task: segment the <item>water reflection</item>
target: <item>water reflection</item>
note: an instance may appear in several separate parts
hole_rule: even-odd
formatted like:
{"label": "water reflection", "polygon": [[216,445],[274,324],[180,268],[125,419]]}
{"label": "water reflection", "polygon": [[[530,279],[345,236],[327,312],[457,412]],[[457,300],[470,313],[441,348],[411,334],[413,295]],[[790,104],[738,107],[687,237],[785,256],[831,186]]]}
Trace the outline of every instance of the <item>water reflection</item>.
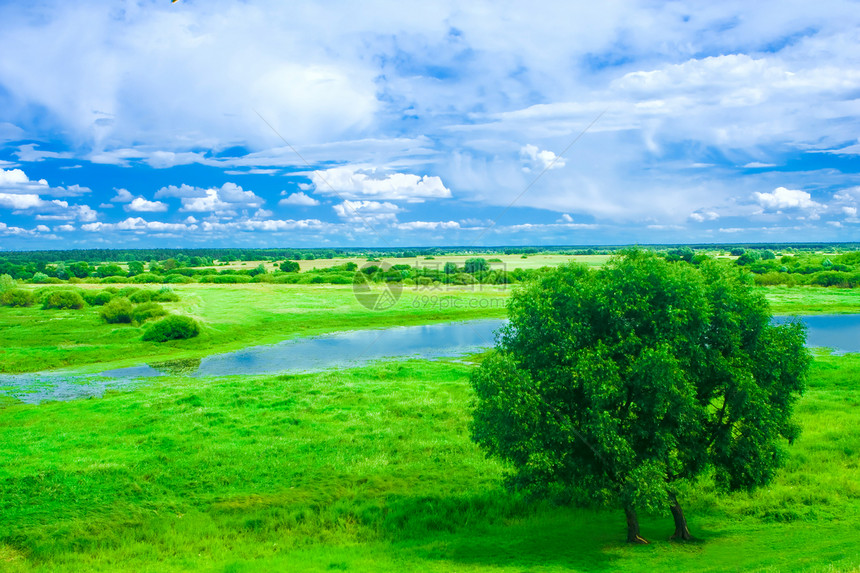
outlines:
{"label": "water reflection", "polygon": [[[807,346],[828,348],[832,349],[834,354],[852,353],[860,352],[860,314],[845,314],[843,315],[816,315],[795,317],[807,325]],[[773,319],[778,323],[783,323],[796,318],[794,317],[780,316]]]}

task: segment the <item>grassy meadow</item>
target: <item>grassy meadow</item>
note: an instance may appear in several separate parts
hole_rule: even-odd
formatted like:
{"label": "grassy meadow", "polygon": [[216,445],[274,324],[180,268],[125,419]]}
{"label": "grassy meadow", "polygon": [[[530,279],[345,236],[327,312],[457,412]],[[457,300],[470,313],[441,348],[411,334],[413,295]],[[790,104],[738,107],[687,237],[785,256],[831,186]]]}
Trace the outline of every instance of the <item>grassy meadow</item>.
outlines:
{"label": "grassy meadow", "polygon": [[[428,287],[404,287],[396,305],[389,309],[379,311],[366,308],[356,300],[351,285],[284,285],[256,283],[232,285],[189,284],[171,287],[181,297],[177,303],[163,303],[168,312],[192,316],[203,326],[201,335],[192,339],[159,343],[141,341],[143,327],[129,324],[107,324],[100,318],[97,307],[85,307],[79,310],[44,310],[38,307],[0,307],[0,372],[23,372],[75,366],[96,365],[103,370],[106,364],[119,366],[154,359],[162,360],[204,356],[212,353],[229,351],[252,345],[275,343],[286,339],[329,332],[505,316],[506,288],[487,285]],[[100,289],[101,285],[78,285],[85,288]]]}
{"label": "grassy meadow", "polygon": [[[652,545],[627,546],[623,513],[614,509],[557,506],[503,490],[503,466],[485,458],[470,440],[470,361],[389,361],[347,370],[298,375],[207,378],[163,377],[131,392],[110,392],[102,398],[29,405],[0,401],[0,571],[205,571],[230,572],[285,571],[860,571],[856,531],[860,513],[860,394],[860,355],[817,355],[809,386],[796,411],[804,433],[789,451],[789,462],[770,487],[751,493],[721,494],[708,477],[686,488],[680,496],[696,542],[681,544],[666,541],[673,529],[670,515],[639,515],[643,534]],[[327,332],[505,316],[510,287],[482,286],[404,287],[397,304],[385,311],[369,310],[356,301],[351,285],[251,284],[171,284],[180,301],[163,303],[170,313],[194,317],[202,326],[200,337],[163,343],[144,342],[140,325],[104,323],[94,306],[76,310],[0,307],[0,372],[23,372],[69,367],[92,372],[150,361],[195,357]],[[860,289],[758,286],[778,314],[860,313]],[[598,267],[605,258],[550,255],[508,256],[512,265],[554,266],[572,257]],[[464,262],[441,256],[429,263]],[[105,286],[81,283],[78,288],[100,290]]]}
{"label": "grassy meadow", "polygon": [[[404,286],[396,304],[388,310],[370,310],[356,301],[351,285],[291,285],[253,283],[249,284],[191,284],[170,286],[181,297],[177,303],[163,303],[168,312],[190,316],[202,325],[201,335],[193,339],[160,343],[141,341],[143,327],[130,324],[107,324],[100,318],[98,307],[85,307],[79,310],[44,310],[38,307],[0,307],[0,372],[8,373],[91,366],[96,369],[137,364],[150,360],[164,360],[203,356],[259,344],[269,344],[296,337],[338,331],[485,318],[506,317],[505,304],[513,286],[476,285],[466,286],[443,285],[434,287]],[[860,313],[860,290],[812,287],[757,287],[765,294],[776,314]],[[77,288],[100,290],[104,286],[81,284]],[[159,288],[135,285],[142,288]]]}
{"label": "grassy meadow", "polygon": [[470,365],[456,361],[385,362],[346,371],[299,375],[208,379],[168,378],[134,392],[111,393],[101,399],[6,406],[0,419],[0,569],[6,571],[340,571],[856,571],[860,563],[855,527],[860,517],[860,401],[855,386],[860,373],[860,356],[818,356],[809,386],[796,411],[804,433],[790,449],[790,460],[771,486],[753,493],[720,494],[708,478],[683,492],[682,499],[696,542],[681,544],[666,541],[673,528],[669,514],[639,516],[649,546],[627,546],[622,512],[613,509],[573,508],[526,500],[500,488],[501,466],[483,456],[468,438]]}

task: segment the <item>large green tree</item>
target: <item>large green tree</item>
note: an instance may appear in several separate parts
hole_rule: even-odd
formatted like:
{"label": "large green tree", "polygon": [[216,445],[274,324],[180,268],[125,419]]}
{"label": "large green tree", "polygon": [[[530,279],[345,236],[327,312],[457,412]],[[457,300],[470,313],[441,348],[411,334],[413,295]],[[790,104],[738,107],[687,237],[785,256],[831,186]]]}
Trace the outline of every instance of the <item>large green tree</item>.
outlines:
{"label": "large green tree", "polygon": [[706,260],[699,268],[683,262],[671,263],[641,249],[624,252],[597,271],[573,263],[546,274],[514,294],[509,305],[509,324],[501,330],[496,350],[472,375],[476,402],[471,430],[473,439],[489,454],[509,463],[508,485],[538,493],[561,492],[584,501],[612,504],[625,510],[629,541],[642,543],[636,509],[671,510],[676,525],[674,539],[691,538],[676,492],[680,480],[692,481],[712,468],[717,485],[724,490],[752,488],[769,482],[782,462],[784,442],[791,442],[800,431],[791,421],[792,406],[803,389],[810,358],[805,344],[805,331],[799,323],[774,325],[765,299],[754,291],[743,271]]}

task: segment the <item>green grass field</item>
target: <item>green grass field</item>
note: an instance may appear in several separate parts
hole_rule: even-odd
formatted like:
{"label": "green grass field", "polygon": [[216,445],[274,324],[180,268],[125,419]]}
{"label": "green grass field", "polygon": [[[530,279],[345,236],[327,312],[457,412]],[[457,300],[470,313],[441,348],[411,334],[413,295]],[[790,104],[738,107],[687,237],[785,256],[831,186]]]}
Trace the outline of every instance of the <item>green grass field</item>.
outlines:
{"label": "green grass field", "polygon": [[506,288],[491,286],[423,288],[405,286],[396,305],[386,310],[369,310],[356,301],[351,285],[275,285],[262,283],[239,285],[178,285],[173,287],[181,301],[164,305],[170,312],[189,315],[199,320],[203,328],[200,336],[189,340],[155,343],[141,341],[142,327],[125,324],[107,324],[98,316],[98,307],[86,307],[80,310],[43,310],[37,306],[25,308],[0,307],[0,372],[22,372],[83,365],[114,366],[138,364],[145,361],[198,357],[259,344],[275,343],[286,339],[329,332],[505,316]]}
{"label": "green grass field", "polygon": [[[139,364],[146,361],[201,357],[213,353],[230,351],[257,344],[269,344],[296,337],[338,331],[506,316],[505,303],[513,287],[476,286],[472,287],[404,287],[396,306],[384,311],[369,310],[357,302],[350,285],[277,285],[262,283],[238,285],[189,284],[173,286],[182,299],[177,303],[164,303],[169,312],[189,315],[199,320],[203,328],[200,336],[193,339],[159,344],[140,341],[143,327],[128,325],[109,325],[100,319],[96,306],[78,310],[42,310],[37,306],[26,308],[0,307],[0,372],[24,372],[66,367],[85,367],[100,368]],[[797,314],[860,312],[860,290],[810,287],[760,287],[777,314]],[[81,285],[82,288],[101,289],[101,285]]]}
{"label": "green grass field", "polygon": [[648,546],[625,545],[623,513],[614,510],[580,509],[524,500],[500,488],[501,466],[484,458],[468,437],[469,365],[461,362],[389,362],[346,371],[281,377],[169,378],[135,392],[110,394],[101,399],[9,406],[0,411],[0,571],[44,571],[582,571],[857,571],[860,561],[856,530],[860,512],[860,399],[857,392],[860,356],[818,356],[809,386],[796,411],[804,432],[791,449],[789,462],[770,487],[751,494],[720,494],[708,478],[683,492],[682,499],[696,543],[678,544],[666,541],[672,530],[669,515],[640,516]]}

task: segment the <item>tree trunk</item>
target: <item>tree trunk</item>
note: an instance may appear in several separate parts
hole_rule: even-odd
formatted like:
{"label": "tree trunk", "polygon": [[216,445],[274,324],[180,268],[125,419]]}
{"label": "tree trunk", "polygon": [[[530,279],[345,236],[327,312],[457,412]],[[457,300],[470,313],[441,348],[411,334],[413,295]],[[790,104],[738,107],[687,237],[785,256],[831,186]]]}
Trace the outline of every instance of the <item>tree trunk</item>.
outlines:
{"label": "tree trunk", "polygon": [[694,539],[689,531],[686,520],[681,507],[674,492],[670,491],[668,493],[671,504],[671,511],[675,525],[675,531],[670,540],[687,541]]}
{"label": "tree trunk", "polygon": [[632,507],[628,506],[624,508],[626,518],[628,531],[627,538],[627,543],[644,544],[648,544],[649,542],[640,536],[640,532],[638,520],[635,510]]}

